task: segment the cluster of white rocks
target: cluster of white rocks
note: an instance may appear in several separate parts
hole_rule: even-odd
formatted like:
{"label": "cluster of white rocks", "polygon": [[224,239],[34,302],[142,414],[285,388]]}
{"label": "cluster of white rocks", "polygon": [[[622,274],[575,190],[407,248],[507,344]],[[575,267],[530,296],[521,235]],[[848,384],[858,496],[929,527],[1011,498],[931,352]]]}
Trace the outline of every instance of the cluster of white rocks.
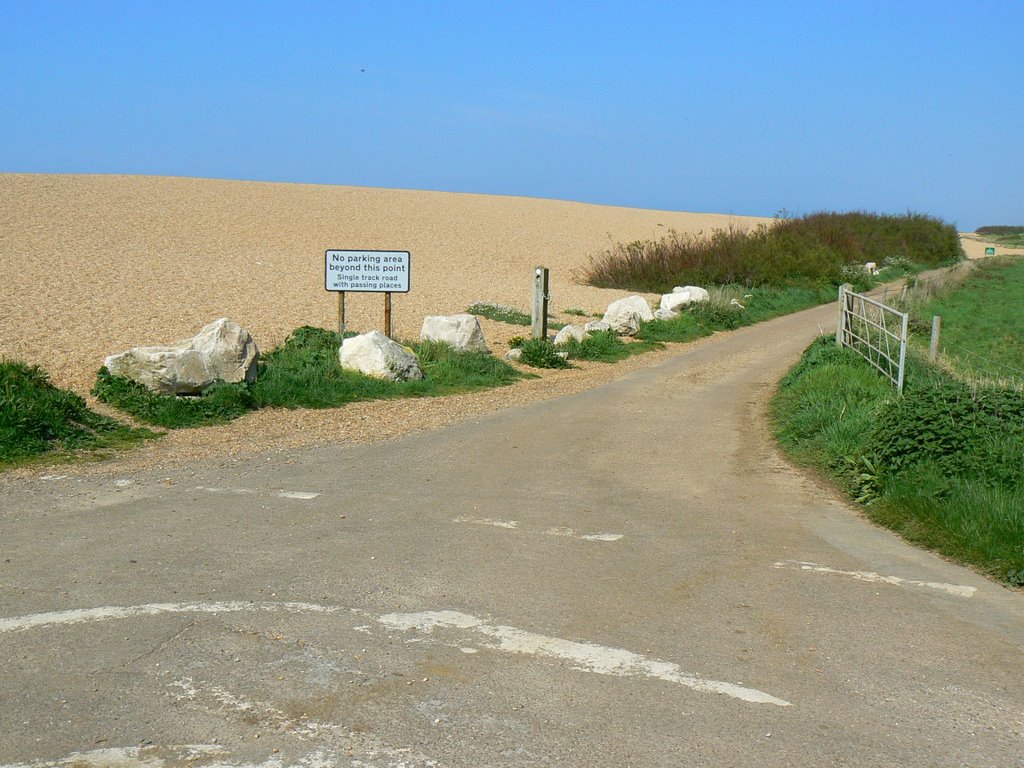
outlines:
{"label": "cluster of white rocks", "polygon": [[[249,332],[227,318],[220,318],[201,329],[197,335],[170,345],[136,347],[106,358],[104,363],[111,374],[137,381],[153,392],[178,395],[196,395],[216,381],[251,382],[256,376],[259,351]],[[708,301],[708,291],[695,286],[684,286],[662,296],[658,311],[653,311],[644,297],[636,295],[611,302],[600,321],[564,326],[554,338],[554,345],[562,346],[572,339],[582,341],[594,332],[611,331],[620,335],[636,335],[644,321],[677,318],[681,309],[690,303]],[[340,366],[375,377],[395,381],[423,379],[423,372],[414,352],[376,330],[343,340],[339,352]],[[478,318],[470,313],[446,316],[427,316],[423,322],[419,339],[446,343],[461,351],[489,352]]]}

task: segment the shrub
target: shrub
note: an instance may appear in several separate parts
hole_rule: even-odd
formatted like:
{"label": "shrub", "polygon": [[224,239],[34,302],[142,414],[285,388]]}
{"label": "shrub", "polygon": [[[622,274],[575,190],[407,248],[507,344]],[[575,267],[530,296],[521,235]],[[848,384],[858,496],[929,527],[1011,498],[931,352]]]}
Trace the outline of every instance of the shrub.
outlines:
{"label": "shrub", "polygon": [[745,286],[782,286],[811,283],[836,285],[842,281],[842,266],[869,262],[884,263],[886,258],[899,256],[920,264],[937,265],[964,258],[955,227],[923,215],[890,216],[862,213],[817,213],[797,219],[779,220],[771,227],[763,225],[749,231],[733,228],[694,235],[671,232],[660,241],[637,241],[617,245],[592,257],[589,267],[579,276],[582,281],[596,286],[663,293],[680,284],[737,284]]}

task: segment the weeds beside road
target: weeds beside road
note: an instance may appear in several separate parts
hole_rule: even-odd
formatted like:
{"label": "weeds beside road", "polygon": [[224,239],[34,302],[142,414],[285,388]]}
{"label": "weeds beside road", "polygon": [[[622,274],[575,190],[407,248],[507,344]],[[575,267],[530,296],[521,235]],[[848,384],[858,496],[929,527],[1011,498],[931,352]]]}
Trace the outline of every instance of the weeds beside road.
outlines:
{"label": "weeds beside road", "polygon": [[[919,337],[909,357],[904,396],[900,396],[853,352],[836,348],[833,336],[819,338],[782,382],[772,406],[778,440],[794,460],[827,474],[866,508],[866,515],[915,543],[977,567],[1010,584],[1024,585],[1024,379],[1006,379],[1007,364],[1024,370],[1024,356],[1015,345],[998,343],[1019,328],[1019,305],[992,287],[1019,285],[1024,261],[983,264],[954,291],[933,299],[917,311],[941,314],[950,319],[943,331],[965,355],[952,359],[950,368],[928,364],[924,354],[927,336]],[[961,362],[995,357],[999,346],[1000,379],[963,378]],[[973,362],[967,370],[978,372]]]}

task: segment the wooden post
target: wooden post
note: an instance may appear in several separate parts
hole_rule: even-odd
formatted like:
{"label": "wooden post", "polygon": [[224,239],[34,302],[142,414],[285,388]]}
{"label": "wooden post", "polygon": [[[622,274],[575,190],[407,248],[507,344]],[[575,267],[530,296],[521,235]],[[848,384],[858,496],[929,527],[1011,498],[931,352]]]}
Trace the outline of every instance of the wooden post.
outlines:
{"label": "wooden post", "polygon": [[344,340],[345,324],[345,291],[338,291],[338,313],[339,343]]}
{"label": "wooden post", "polygon": [[385,335],[390,339],[392,335],[392,321],[391,292],[385,292],[384,315]]}
{"label": "wooden post", "polygon": [[937,358],[938,353],[941,329],[941,316],[933,316],[929,353],[929,357],[930,361],[935,362]]}
{"label": "wooden post", "polygon": [[541,266],[535,268],[533,284],[532,327],[532,338],[546,338],[548,331],[548,304],[549,270]]}

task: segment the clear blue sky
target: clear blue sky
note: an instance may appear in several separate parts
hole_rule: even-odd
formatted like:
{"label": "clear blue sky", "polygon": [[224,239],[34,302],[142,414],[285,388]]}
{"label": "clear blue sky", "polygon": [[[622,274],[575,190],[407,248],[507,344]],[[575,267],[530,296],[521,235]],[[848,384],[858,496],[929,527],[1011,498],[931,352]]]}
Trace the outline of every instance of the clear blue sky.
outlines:
{"label": "clear blue sky", "polygon": [[157,174],[429,189],[550,197],[629,206],[760,215],[855,209],[899,213],[909,209],[941,217],[967,230],[983,224],[1024,224],[1024,2],[1018,0],[807,2],[435,2],[291,2],[0,0],[0,171]]}

